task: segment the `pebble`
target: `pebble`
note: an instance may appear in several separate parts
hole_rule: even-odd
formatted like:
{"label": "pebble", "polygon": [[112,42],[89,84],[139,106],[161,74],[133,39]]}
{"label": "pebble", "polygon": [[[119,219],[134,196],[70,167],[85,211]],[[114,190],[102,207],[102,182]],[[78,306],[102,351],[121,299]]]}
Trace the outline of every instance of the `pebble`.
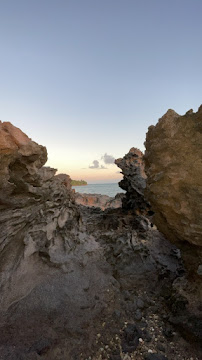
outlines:
{"label": "pebble", "polygon": [[139,321],[140,320],[142,319],[142,314],[140,310],[139,309],[137,310],[136,311],[134,315],[135,320]]}
{"label": "pebble", "polygon": [[119,318],[121,314],[122,313],[118,310],[115,310],[114,313],[117,318]]}
{"label": "pebble", "polygon": [[138,298],[137,301],[137,306],[139,309],[143,309],[144,307],[144,301],[142,299]]}
{"label": "pebble", "polygon": [[159,344],[157,346],[158,350],[163,351],[161,352],[165,352],[165,347],[163,345]]}
{"label": "pebble", "polygon": [[123,293],[124,297],[125,300],[129,300],[131,296],[129,292],[130,291],[125,290]]}
{"label": "pebble", "polygon": [[132,358],[128,357],[130,356],[126,354],[123,359],[124,360],[130,360]]}

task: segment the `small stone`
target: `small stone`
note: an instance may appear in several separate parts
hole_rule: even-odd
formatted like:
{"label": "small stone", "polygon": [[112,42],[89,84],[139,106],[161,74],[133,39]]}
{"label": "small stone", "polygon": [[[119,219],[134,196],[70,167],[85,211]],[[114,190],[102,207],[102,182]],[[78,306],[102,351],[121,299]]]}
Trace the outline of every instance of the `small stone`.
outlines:
{"label": "small stone", "polygon": [[145,360],[168,360],[168,358],[163,355],[156,353],[151,353],[148,355],[146,355]]}
{"label": "small stone", "polygon": [[131,295],[130,295],[129,291],[125,290],[123,293],[124,299],[126,300],[130,300]]}
{"label": "small stone", "polygon": [[172,329],[168,326],[163,330],[163,334],[168,338],[172,338],[173,337],[173,333]]}
{"label": "small stone", "polygon": [[141,335],[140,331],[136,325],[134,324],[128,324],[128,325],[124,330],[122,342],[122,352],[125,353],[130,353],[136,350],[137,347],[139,343],[139,339]]}
{"label": "small stone", "polygon": [[139,309],[137,310],[136,311],[134,315],[135,320],[140,321],[142,318],[142,314],[140,310]]}
{"label": "small stone", "polygon": [[137,301],[137,306],[139,309],[143,309],[145,305],[143,300],[140,298],[138,298]]}
{"label": "small stone", "polygon": [[197,272],[198,275],[201,276],[202,276],[202,265],[201,263],[198,267]]}
{"label": "small stone", "polygon": [[114,312],[115,316],[118,318],[120,318],[121,312],[120,311],[116,309]]}
{"label": "small stone", "polygon": [[157,346],[158,350],[163,351],[161,352],[165,352],[165,348],[162,344],[158,344]]}
{"label": "small stone", "polygon": [[123,359],[124,360],[130,360],[131,358],[126,354]]}

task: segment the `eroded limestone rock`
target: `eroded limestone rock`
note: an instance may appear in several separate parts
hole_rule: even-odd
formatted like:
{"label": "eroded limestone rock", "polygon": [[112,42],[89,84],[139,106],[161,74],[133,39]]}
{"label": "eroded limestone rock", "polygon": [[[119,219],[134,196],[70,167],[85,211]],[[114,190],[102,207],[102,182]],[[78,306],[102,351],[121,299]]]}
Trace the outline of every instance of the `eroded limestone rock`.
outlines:
{"label": "eroded limestone rock", "polygon": [[[47,158],[46,148],[35,143],[20,130],[9,123],[0,123],[0,207],[0,287],[1,291],[0,302],[0,350],[1,358],[6,360],[29,359],[36,359],[51,348],[56,348],[56,353],[50,350],[49,359],[62,359],[60,353],[65,353],[66,358],[80,357],[80,348],[85,347],[85,351],[93,333],[94,337],[94,319],[99,317],[100,312],[104,317],[109,312],[113,312],[113,306],[108,306],[111,300],[116,293],[118,287],[108,264],[102,255],[102,250],[92,235],[88,234],[80,216],[79,208],[75,203],[74,194],[71,188],[69,176],[64,174],[55,175],[57,170],[43,166]],[[82,343],[79,349],[77,337],[82,338]],[[99,293],[99,301],[96,300],[97,293]],[[76,351],[76,355],[71,354]]]}
{"label": "eroded limestone rock", "polygon": [[144,192],[146,185],[146,175],[144,170],[143,153],[139,149],[135,148],[131,148],[129,152],[122,158],[115,160],[115,164],[122,170],[123,178],[119,183],[119,185],[122,189],[126,191],[125,196],[122,201],[124,209],[129,210],[133,210],[137,213],[146,213],[149,209],[149,205],[146,201],[144,197]]}
{"label": "eroded limestone rock", "polygon": [[[69,176],[64,174],[55,175],[56,170],[42,166],[46,158],[46,149],[33,142],[22,132],[11,125],[1,124],[0,136],[2,147],[0,154],[2,158],[1,166],[0,257],[0,356],[2,360],[43,360],[85,359],[90,357],[96,359],[117,357],[121,359],[124,352],[135,351],[134,356],[143,360],[142,343],[146,352],[150,346],[157,351],[157,344],[153,333],[149,334],[151,327],[159,337],[159,341],[166,343],[166,355],[170,358],[177,357],[181,360],[186,356],[198,355],[197,350],[184,342],[181,337],[176,351],[175,342],[179,340],[177,336],[172,347],[163,334],[165,311],[167,316],[168,310],[164,308],[163,296],[173,304],[171,291],[173,280],[179,281],[184,270],[178,250],[157,231],[152,228],[148,220],[143,214],[145,207],[141,205],[141,210],[138,216],[138,203],[135,212],[122,211],[122,208],[102,210],[98,208],[79,206],[75,203],[74,195],[71,189]],[[185,315],[184,328],[188,322],[190,328],[194,327],[197,340],[201,339],[197,314],[191,314],[188,319]],[[141,333],[142,345],[139,341],[139,335],[135,347],[131,342],[131,329],[137,329],[137,334]],[[142,196],[142,188],[134,185],[138,194]],[[179,302],[175,302],[174,313],[176,319],[176,312]],[[138,324],[124,327],[130,322]],[[158,312],[158,320],[154,315]]]}
{"label": "eroded limestone rock", "polygon": [[[158,122],[156,126],[151,126],[148,131],[145,144],[146,150],[144,158],[147,177],[147,184],[146,195],[152,206],[152,208],[155,212],[154,221],[160,231],[165,234],[167,238],[183,247],[185,255],[189,256],[190,248],[188,244],[192,244],[192,250],[197,249],[200,258],[201,255],[202,245],[202,105],[197,112],[188,111],[184,116],[180,116],[172,110],[169,110]],[[194,258],[189,260],[196,269],[200,263],[200,259]]]}

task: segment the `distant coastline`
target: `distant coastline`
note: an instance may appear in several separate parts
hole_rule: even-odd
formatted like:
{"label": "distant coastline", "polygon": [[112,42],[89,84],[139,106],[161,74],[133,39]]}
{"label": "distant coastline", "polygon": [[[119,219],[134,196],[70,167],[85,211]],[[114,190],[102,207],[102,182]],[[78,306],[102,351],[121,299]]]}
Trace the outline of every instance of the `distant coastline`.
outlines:
{"label": "distant coastline", "polygon": [[88,185],[86,181],[82,180],[71,180],[71,185],[74,186],[84,186]]}
{"label": "distant coastline", "polygon": [[75,186],[71,187],[76,191],[74,192],[78,192],[81,194],[95,194],[106,195],[110,197],[114,197],[119,193],[125,193],[125,191],[119,187],[118,183],[109,183],[105,184],[89,184],[86,186]]}

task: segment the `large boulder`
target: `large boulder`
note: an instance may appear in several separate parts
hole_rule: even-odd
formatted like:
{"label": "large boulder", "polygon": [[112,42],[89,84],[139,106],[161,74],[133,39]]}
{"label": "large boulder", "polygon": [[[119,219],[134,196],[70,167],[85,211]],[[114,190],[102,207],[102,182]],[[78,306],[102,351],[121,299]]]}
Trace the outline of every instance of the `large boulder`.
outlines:
{"label": "large boulder", "polygon": [[[154,221],[160,231],[165,234],[167,238],[174,242],[184,250],[185,257],[188,258],[189,265],[200,271],[202,243],[202,105],[195,114],[191,109],[183,116],[178,115],[175,111],[169,110],[158,122],[156,126],[150,126],[145,141],[146,151],[144,156],[147,179],[146,197],[150,202],[155,213],[154,217]],[[190,257],[190,248],[189,244],[191,244],[191,249],[197,256]]]}

